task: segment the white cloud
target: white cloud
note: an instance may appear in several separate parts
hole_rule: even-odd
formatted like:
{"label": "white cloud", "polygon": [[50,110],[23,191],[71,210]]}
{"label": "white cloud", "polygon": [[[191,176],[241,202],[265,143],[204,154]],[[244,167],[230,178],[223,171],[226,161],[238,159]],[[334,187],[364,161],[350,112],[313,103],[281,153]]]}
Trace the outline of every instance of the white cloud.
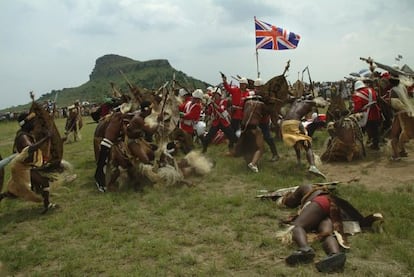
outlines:
{"label": "white cloud", "polygon": [[197,1],[177,0],[65,0],[58,1],[36,0],[15,0],[11,1],[0,1],[0,32],[2,39],[0,46],[0,81],[8,95],[0,104],[1,108],[28,102],[28,91],[34,90],[39,96],[54,89],[79,86],[88,80],[96,59],[103,55],[112,53],[143,61],[151,59],[168,59],[173,67],[199,79],[215,84],[220,81],[219,70],[231,75],[257,76],[253,17],[300,34],[302,38],[296,50],[280,51],[259,50],[259,70],[264,81],[282,72],[287,61],[292,60],[288,79],[293,82],[298,78],[298,74],[308,65],[313,81],[339,80],[353,71],[357,71],[366,66],[358,57],[371,56],[383,63],[393,64],[396,54],[404,55],[402,62],[410,64],[413,60],[414,32],[413,2],[409,0],[387,1],[326,0],[300,1],[242,0],[238,1],[204,0]]}

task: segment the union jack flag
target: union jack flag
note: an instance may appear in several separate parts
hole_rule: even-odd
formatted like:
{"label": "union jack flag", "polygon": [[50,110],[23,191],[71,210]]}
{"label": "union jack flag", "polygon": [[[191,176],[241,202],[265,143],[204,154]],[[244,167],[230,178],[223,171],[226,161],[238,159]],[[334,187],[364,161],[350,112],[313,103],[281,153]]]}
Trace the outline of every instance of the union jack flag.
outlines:
{"label": "union jack flag", "polygon": [[288,30],[274,26],[268,23],[258,20],[254,17],[255,23],[256,47],[256,49],[284,50],[291,49],[295,49],[298,44],[300,39],[300,35],[288,31]]}

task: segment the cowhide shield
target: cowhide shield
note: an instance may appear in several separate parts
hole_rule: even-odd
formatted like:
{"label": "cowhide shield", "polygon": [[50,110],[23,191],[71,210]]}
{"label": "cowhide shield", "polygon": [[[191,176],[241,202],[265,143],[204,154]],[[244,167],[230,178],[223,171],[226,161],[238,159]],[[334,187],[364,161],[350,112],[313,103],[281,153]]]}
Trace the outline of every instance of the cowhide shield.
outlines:
{"label": "cowhide shield", "polygon": [[68,115],[65,126],[65,131],[68,133],[72,132],[76,132],[82,129],[83,125],[82,117],[80,113],[80,109],[76,108],[73,108],[69,110]]}
{"label": "cowhide shield", "polygon": [[327,119],[326,117],[327,122],[335,121],[340,119],[340,118],[348,113],[348,109],[347,108],[344,100],[340,94],[339,94],[332,96],[327,112]]}
{"label": "cowhide shield", "polygon": [[36,115],[34,122],[34,128],[32,133],[36,140],[39,140],[45,137],[48,133],[48,131],[52,133],[52,136],[50,140],[42,145],[41,149],[45,157],[49,157],[47,162],[54,166],[59,166],[61,162],[63,155],[63,142],[53,119],[50,115],[41,105],[36,102],[33,102],[29,112],[34,112]]}
{"label": "cowhide shield", "polygon": [[284,75],[280,75],[274,77],[265,83],[262,91],[270,93],[270,98],[265,101],[267,106],[270,105],[272,110],[271,114],[272,122],[277,122],[278,116],[282,107],[286,101],[288,97],[289,92],[289,88],[288,84]]}
{"label": "cowhide shield", "polygon": [[177,96],[176,97],[172,91],[167,91],[168,94],[163,96],[162,100],[157,109],[153,108],[153,112],[148,118],[152,118],[155,122],[159,114],[163,111],[164,119],[163,124],[160,125],[157,131],[154,135],[155,141],[160,144],[165,143],[178,125],[179,119],[179,112],[178,108],[180,101]]}
{"label": "cowhide shield", "polygon": [[390,85],[390,81],[388,79],[382,78],[377,81],[377,91],[380,97],[386,95],[388,88],[389,90]]}
{"label": "cowhide shield", "polygon": [[321,155],[321,160],[325,162],[344,161],[352,162],[352,160],[361,158],[365,156],[365,150],[363,142],[363,134],[357,120],[354,115],[350,115],[342,118],[333,122],[328,123],[327,129],[330,136],[325,152]]}
{"label": "cowhide shield", "polygon": [[294,96],[297,98],[301,97],[303,95],[305,88],[303,82],[302,82],[299,80],[297,80],[292,86],[292,91]]}
{"label": "cowhide shield", "polygon": [[265,83],[263,90],[268,92],[274,97],[283,102],[287,100],[289,89],[289,87],[284,75],[280,75],[274,77]]}

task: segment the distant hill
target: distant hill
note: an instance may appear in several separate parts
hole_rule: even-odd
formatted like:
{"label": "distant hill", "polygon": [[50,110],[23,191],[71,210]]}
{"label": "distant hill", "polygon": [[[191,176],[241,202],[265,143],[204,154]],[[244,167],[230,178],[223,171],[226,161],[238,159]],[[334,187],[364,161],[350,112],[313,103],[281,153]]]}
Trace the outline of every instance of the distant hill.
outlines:
{"label": "distant hill", "polygon": [[[167,60],[162,59],[152,60],[141,62],[125,57],[113,54],[108,54],[97,59],[93,70],[89,77],[89,81],[77,87],[69,88],[64,88],[60,90],[52,90],[50,93],[44,94],[35,101],[41,101],[54,100],[57,93],[57,106],[62,107],[70,105],[76,100],[85,101],[92,103],[100,103],[107,97],[111,95],[111,89],[110,82],[115,83],[116,87],[125,93],[129,92],[128,83],[121,73],[121,70],[128,80],[135,86],[152,90],[160,87],[167,81],[171,81],[175,72],[175,80],[180,84],[191,89],[200,88],[205,89],[209,84],[189,76],[183,72],[173,68]],[[28,108],[30,104],[14,107],[13,110],[23,110]],[[11,109],[5,109],[6,112]]]}

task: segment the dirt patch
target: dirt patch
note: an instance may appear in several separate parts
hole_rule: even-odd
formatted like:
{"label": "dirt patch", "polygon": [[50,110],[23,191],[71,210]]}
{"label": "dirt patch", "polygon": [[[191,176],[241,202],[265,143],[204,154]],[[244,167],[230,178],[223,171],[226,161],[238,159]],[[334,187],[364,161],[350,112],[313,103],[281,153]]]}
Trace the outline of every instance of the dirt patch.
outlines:
{"label": "dirt patch", "polygon": [[359,183],[363,185],[368,189],[377,190],[379,189],[389,191],[397,187],[408,184],[414,184],[414,174],[411,173],[414,169],[414,144],[411,142],[406,145],[406,148],[409,156],[401,159],[400,161],[389,161],[390,153],[389,146],[385,145],[378,151],[367,149],[367,155],[364,159],[350,162],[345,162],[325,163],[320,166],[321,171],[326,175],[328,180],[331,181],[337,180],[338,181],[345,182],[354,179]]}

